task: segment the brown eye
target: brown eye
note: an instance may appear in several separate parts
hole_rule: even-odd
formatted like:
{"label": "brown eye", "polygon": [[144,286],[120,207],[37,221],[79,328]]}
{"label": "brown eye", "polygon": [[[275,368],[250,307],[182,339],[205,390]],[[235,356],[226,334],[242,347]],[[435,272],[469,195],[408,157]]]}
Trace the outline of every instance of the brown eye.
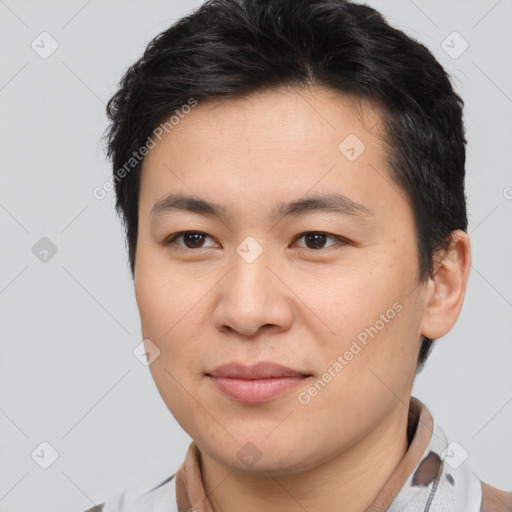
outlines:
{"label": "brown eye", "polygon": [[[206,238],[212,238],[204,233],[196,231],[183,231],[185,232],[180,232],[173,235],[165,242],[165,245],[176,245],[181,248],[191,249],[204,248],[204,242]],[[183,244],[176,243],[177,239],[182,239]],[[213,247],[211,246],[205,246],[207,247]]]}
{"label": "brown eye", "polygon": [[193,233],[185,233],[183,236],[183,240],[186,246],[190,248],[194,248],[201,247],[204,242],[204,237],[205,235],[201,233],[191,232]]}
{"label": "brown eye", "polygon": [[[336,242],[340,242],[345,243],[343,239],[327,233],[321,232],[306,232],[300,235],[297,239],[304,238],[306,246],[306,248],[315,250],[324,249],[336,245]],[[325,245],[328,239],[336,241],[333,244],[326,246]]]}

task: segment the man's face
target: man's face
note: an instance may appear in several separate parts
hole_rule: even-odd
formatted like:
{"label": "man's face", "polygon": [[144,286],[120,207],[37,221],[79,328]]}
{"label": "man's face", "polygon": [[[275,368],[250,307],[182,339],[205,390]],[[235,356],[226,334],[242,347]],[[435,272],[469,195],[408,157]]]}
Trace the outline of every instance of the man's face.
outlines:
{"label": "man's face", "polygon": [[[135,290],[148,352],[161,353],[149,366],[160,393],[173,415],[205,455],[230,468],[288,473],[311,468],[369,439],[377,440],[404,416],[414,377],[425,308],[425,287],[415,282],[418,262],[412,211],[400,190],[391,181],[386,167],[380,115],[367,103],[356,103],[322,88],[308,90],[276,90],[247,97],[197,105],[145,158],[141,185],[135,275]],[[297,372],[294,378],[274,372],[251,379],[215,376],[217,367],[234,362],[248,368],[260,362],[276,363]],[[161,207],[151,210],[171,193],[213,203],[224,210],[220,215]],[[311,202],[287,212],[286,204],[337,194],[361,206],[328,211]],[[172,234],[189,232],[166,245]]]}

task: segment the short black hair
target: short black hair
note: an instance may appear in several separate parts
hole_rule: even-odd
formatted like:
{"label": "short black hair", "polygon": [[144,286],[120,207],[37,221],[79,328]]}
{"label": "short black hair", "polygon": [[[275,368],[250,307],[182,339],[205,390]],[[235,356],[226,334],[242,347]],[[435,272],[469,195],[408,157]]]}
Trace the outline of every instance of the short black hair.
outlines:
{"label": "short black hair", "polygon": [[[208,0],[193,12],[182,18],[150,41],[142,56],[123,75],[117,91],[107,103],[107,116],[111,122],[106,131],[107,155],[112,160],[116,197],[116,209],[125,227],[131,272],[134,277],[137,238],[139,190],[143,159],[132,158],[147,142],[154,129],[192,100],[196,102],[248,95],[261,90],[282,87],[324,86],[334,91],[368,100],[382,108],[390,177],[404,192],[413,212],[416,230],[419,268],[418,283],[424,283],[434,272],[434,252],[448,247],[452,230],[467,230],[466,198],[464,188],[465,164],[465,132],[463,122],[463,100],[455,93],[447,73],[426,47],[387,23],[383,15],[369,6],[344,0]],[[432,348],[434,340],[423,337],[416,371],[421,370]],[[128,161],[132,161],[133,170],[125,168]]]}

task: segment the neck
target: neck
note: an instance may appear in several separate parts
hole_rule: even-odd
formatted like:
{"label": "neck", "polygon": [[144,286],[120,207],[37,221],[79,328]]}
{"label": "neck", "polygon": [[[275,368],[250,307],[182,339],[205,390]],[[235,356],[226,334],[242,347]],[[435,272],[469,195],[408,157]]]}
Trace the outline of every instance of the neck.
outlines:
{"label": "neck", "polygon": [[405,454],[408,448],[407,429],[407,409],[399,402],[391,414],[367,436],[348,450],[337,454],[314,468],[294,474],[274,476],[269,472],[261,476],[226,468],[204,454],[201,454],[201,468],[205,490],[210,500],[214,512],[259,512],[263,510],[278,510],[282,512],[318,512],[328,510],[342,510],[346,512],[360,512],[368,507],[374,500]]}

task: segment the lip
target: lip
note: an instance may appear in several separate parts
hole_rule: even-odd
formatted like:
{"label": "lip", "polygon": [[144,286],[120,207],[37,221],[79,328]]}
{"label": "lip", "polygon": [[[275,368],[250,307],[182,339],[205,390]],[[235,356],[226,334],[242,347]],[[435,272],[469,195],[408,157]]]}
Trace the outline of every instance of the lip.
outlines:
{"label": "lip", "polygon": [[305,372],[298,371],[279,364],[268,362],[260,362],[255,365],[249,366],[238,363],[231,363],[217,367],[206,375],[221,392],[238,401],[248,403],[260,403],[268,401],[301,384],[311,375]]}

